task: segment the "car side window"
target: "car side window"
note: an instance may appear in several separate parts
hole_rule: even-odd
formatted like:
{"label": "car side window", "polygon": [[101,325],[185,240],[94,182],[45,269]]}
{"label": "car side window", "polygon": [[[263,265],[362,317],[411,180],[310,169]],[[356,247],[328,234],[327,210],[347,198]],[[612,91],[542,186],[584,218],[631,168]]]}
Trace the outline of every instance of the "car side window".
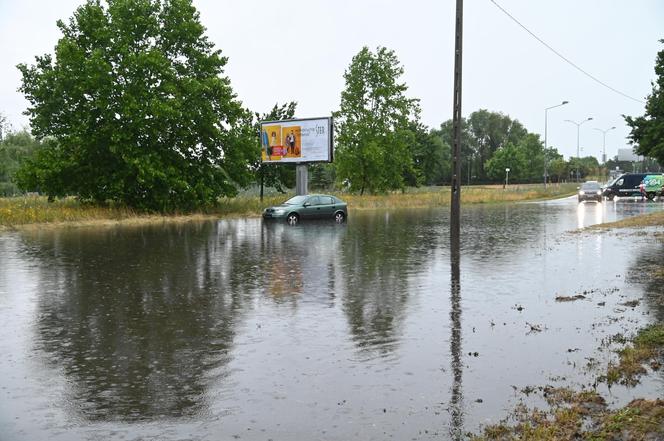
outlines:
{"label": "car side window", "polygon": [[618,180],[615,184],[617,186],[622,186],[624,182],[624,178],[623,180],[622,178]]}
{"label": "car side window", "polygon": [[321,205],[331,205],[335,203],[331,197],[324,196],[326,197],[320,197],[319,196]]}
{"label": "car side window", "polygon": [[310,197],[307,201],[308,204],[311,205],[318,205],[320,204],[318,195],[313,197]]}

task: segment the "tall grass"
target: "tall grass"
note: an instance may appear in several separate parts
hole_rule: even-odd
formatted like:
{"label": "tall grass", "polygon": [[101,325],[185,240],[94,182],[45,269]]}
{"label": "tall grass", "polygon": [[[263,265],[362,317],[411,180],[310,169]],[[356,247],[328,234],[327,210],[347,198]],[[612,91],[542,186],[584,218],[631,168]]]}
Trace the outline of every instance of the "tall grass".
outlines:
{"label": "tall grass", "polygon": [[[0,198],[0,226],[11,227],[28,224],[92,222],[101,221],[136,220],[136,221],[199,216],[219,217],[224,216],[259,216],[265,206],[275,205],[282,202],[292,195],[273,195],[265,197],[261,202],[258,196],[240,196],[233,198],[221,198],[216,206],[193,212],[158,215],[139,212],[123,206],[115,205],[102,206],[83,203],[74,198],[66,198],[51,202],[40,196],[27,196],[7,198]],[[450,205],[450,187],[426,187],[409,189],[404,192],[397,192],[379,195],[366,195],[336,194],[348,203],[350,209],[411,208]],[[542,185],[514,185],[504,189],[500,186],[478,186],[462,187],[462,204],[497,203],[545,199],[572,194],[575,190],[575,184],[552,185],[545,191]]]}

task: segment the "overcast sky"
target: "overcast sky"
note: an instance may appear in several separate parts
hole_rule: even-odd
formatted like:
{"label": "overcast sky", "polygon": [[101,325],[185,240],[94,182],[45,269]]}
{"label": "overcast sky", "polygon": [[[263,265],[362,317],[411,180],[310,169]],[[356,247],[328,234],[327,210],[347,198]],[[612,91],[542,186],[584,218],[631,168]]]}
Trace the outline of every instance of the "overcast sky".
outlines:
{"label": "overcast sky", "polygon": [[[326,116],[338,108],[344,72],[353,57],[365,44],[371,48],[381,45],[395,50],[406,71],[403,79],[409,87],[408,94],[421,100],[422,122],[433,128],[452,116],[453,61],[455,0],[360,0],[230,1],[194,0],[210,38],[229,59],[226,71],[239,98],[251,111],[266,112],[275,102],[298,101],[297,117]],[[530,132],[544,134],[544,108],[568,100],[570,104],[549,111],[548,142],[567,157],[576,155],[576,126],[563,120],[595,119],[581,126],[581,156],[594,155],[601,159],[602,133],[592,129],[618,127],[606,135],[607,156],[612,157],[627,144],[628,130],[620,114],[643,115],[643,104],[623,97],[594,82],[558,58],[505,15],[489,0],[465,1],[463,64],[463,115],[482,108],[502,112],[522,122]],[[656,53],[664,47],[658,40],[664,38],[664,0],[609,1],[605,0],[496,0],[501,6],[560,53],[603,82],[628,95],[643,100],[651,91]],[[34,56],[52,51],[60,35],[55,21],[69,18],[82,0],[0,0],[0,110],[17,130],[29,123],[22,113],[29,104],[17,90],[20,83],[17,63],[34,63]]]}

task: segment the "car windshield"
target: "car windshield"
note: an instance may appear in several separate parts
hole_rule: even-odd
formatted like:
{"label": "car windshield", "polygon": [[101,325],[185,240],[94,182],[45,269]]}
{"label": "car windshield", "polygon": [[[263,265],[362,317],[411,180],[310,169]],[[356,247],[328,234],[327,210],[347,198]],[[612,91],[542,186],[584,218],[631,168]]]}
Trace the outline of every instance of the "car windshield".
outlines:
{"label": "car windshield", "polygon": [[598,183],[594,182],[595,183],[586,183],[582,184],[581,189],[585,191],[599,190],[600,189],[600,185]]}
{"label": "car windshield", "polygon": [[299,196],[295,196],[284,202],[284,204],[289,205],[300,205],[304,203],[308,196],[306,195],[297,195]]}

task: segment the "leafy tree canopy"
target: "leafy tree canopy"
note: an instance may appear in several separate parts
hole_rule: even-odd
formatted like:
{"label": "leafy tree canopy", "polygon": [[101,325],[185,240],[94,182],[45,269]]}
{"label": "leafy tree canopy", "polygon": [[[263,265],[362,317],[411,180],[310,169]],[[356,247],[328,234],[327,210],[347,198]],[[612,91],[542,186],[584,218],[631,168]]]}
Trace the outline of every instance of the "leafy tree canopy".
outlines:
{"label": "leafy tree canopy", "polygon": [[206,37],[198,13],[190,0],[89,0],[78,8],[68,23],[57,22],[62,34],[53,55],[37,56],[35,65],[18,65],[22,75],[21,90],[31,104],[27,112],[35,135],[39,138],[48,138],[50,142],[21,170],[19,183],[26,189],[38,188],[50,196],[76,195],[83,199],[99,201],[114,200],[142,209],[166,211],[191,208],[214,203],[220,195],[234,195],[237,186],[247,184],[252,177],[248,166],[254,155],[251,116],[238,101],[222,71],[227,61]]}
{"label": "leafy tree canopy", "polygon": [[407,86],[399,81],[404,71],[394,52],[383,47],[378,47],[374,53],[365,46],[352,60],[350,65],[344,74],[346,88],[342,91],[340,110],[334,113],[337,132],[336,167],[336,175],[338,180],[349,186],[352,191],[380,192],[392,189],[400,189],[404,187],[404,176],[414,174],[411,148],[415,142],[415,137],[409,125],[413,120],[417,120],[419,116],[418,100],[405,97]]}
{"label": "leafy tree canopy", "polygon": [[6,132],[2,141],[0,141],[0,196],[11,196],[21,193],[15,183],[15,175],[21,164],[31,157],[40,146],[40,144],[26,129],[18,132]]}
{"label": "leafy tree canopy", "polygon": [[[664,164],[664,49],[657,53],[655,67],[656,79],[652,86],[652,93],[646,98],[645,113],[643,116],[636,117],[624,116],[627,125],[631,127],[631,132],[628,137],[632,143],[637,144],[635,151],[641,155],[656,158],[660,164]],[[664,39],[659,41],[664,44]]]}
{"label": "leafy tree canopy", "polygon": [[524,178],[528,172],[528,162],[524,150],[510,143],[495,152],[491,159],[487,161],[485,167],[490,178],[497,181],[506,178],[506,168],[510,169],[509,174],[510,178],[516,181]]}

